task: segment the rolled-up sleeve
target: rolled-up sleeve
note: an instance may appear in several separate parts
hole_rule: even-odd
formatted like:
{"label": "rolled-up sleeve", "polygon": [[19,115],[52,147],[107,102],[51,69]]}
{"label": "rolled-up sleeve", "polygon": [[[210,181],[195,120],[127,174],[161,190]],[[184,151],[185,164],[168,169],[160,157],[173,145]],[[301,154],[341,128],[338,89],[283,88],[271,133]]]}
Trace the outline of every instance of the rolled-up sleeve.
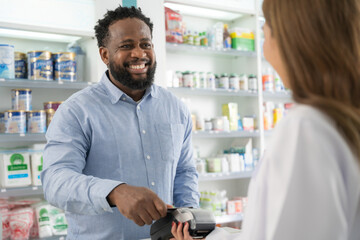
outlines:
{"label": "rolled-up sleeve", "polygon": [[174,203],[176,207],[191,207],[198,208],[200,195],[198,189],[198,174],[196,170],[195,163],[193,158],[192,137],[192,123],[191,116],[187,109],[186,113],[187,119],[185,129],[184,139],[178,164],[176,171],[176,174],[174,182]]}
{"label": "rolled-up sleeve", "polygon": [[57,111],[46,134],[47,144],[44,151],[43,162],[43,169],[41,176],[45,199],[51,204],[70,212],[81,214],[91,214],[89,215],[101,214],[105,212],[112,212],[111,208],[106,199],[107,195],[117,186],[123,183],[118,181],[103,179],[88,175],[83,174],[83,170],[85,166],[87,154],[91,145],[91,129],[81,122],[84,118],[81,112],[71,107],[64,102]]}

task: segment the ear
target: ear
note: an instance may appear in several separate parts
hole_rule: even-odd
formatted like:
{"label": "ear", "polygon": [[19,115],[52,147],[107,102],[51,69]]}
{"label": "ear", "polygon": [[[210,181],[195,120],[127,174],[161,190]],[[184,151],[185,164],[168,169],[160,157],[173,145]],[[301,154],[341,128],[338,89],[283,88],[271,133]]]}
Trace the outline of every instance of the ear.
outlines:
{"label": "ear", "polygon": [[99,53],[103,62],[104,62],[104,64],[108,66],[109,62],[109,53],[107,48],[105,47],[100,47],[99,49]]}

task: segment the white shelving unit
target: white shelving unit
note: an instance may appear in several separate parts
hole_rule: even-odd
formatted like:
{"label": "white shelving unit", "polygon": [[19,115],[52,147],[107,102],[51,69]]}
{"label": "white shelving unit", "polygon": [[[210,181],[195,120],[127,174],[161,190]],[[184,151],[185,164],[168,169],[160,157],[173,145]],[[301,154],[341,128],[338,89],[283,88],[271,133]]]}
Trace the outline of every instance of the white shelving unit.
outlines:
{"label": "white shelving unit", "polygon": [[27,142],[30,144],[38,142],[44,142],[46,141],[45,134],[39,133],[28,133],[24,134],[0,134],[0,143],[9,143],[14,142],[12,143],[21,142]]}
{"label": "white shelving unit", "polygon": [[[177,87],[167,87],[170,91],[180,98],[191,99],[190,109],[191,113],[199,114],[205,119],[221,115],[221,105],[228,102],[238,102],[240,116],[255,115],[256,119],[257,130],[252,132],[242,131],[219,132],[215,131],[193,131],[193,144],[206,153],[200,157],[208,157],[208,153],[215,154],[226,146],[230,146],[233,141],[244,140],[251,138],[254,146],[262,151],[264,134],[262,123],[262,109],[263,95],[261,87],[261,65],[262,59],[259,41],[256,36],[255,51],[240,51],[232,49],[216,49],[208,47],[171,43],[166,43],[166,54],[167,70],[178,71],[191,71],[221,73],[238,73],[254,74],[258,76],[258,92],[217,89],[205,89]],[[227,1],[219,3],[196,0],[165,0],[165,6],[179,11],[182,16],[187,28],[194,30],[209,27],[220,21],[233,26],[246,27],[254,31],[258,37],[260,26],[257,20],[258,16],[256,9],[257,0],[251,1],[238,1],[244,3],[254,2],[252,10],[247,6],[242,5],[237,8],[237,4],[226,6]],[[216,190],[227,189],[228,197],[245,196],[252,171],[246,172],[222,173],[208,173],[199,175],[199,190]],[[216,217],[216,221],[221,224],[242,221],[242,215],[220,216]],[[197,29],[196,23],[200,25]]]}
{"label": "white shelving unit", "polygon": [[82,81],[75,82],[53,81],[36,80],[24,79],[8,79],[0,78],[0,87],[24,88],[36,88],[57,89],[70,89],[79,90],[91,85],[95,83],[89,82],[80,82]]}
{"label": "white shelving unit", "polygon": [[249,178],[251,177],[253,172],[251,171],[244,171],[242,172],[237,172],[219,173],[211,173],[199,174],[199,181],[203,182],[208,181],[216,181],[225,180],[240,179]]}
{"label": "white shelving unit", "polygon": [[224,89],[211,89],[191,88],[179,87],[177,88],[173,87],[169,87],[168,90],[169,90],[175,94],[188,95],[194,95],[215,96],[225,96],[230,97],[228,96],[243,97],[252,97],[256,98],[259,94],[256,92],[240,90]]}
{"label": "white shelving unit", "polygon": [[26,187],[8,188],[0,188],[0,198],[3,197],[21,197],[28,196],[39,195],[43,194],[43,190],[41,186],[28,186]]}
{"label": "white shelving unit", "polygon": [[166,47],[167,51],[178,52],[184,52],[200,54],[212,55],[216,55],[234,57],[252,57],[256,58],[256,54],[255,52],[247,51],[243,51],[232,49],[219,49],[208,47],[202,46],[198,46],[183,44],[170,43],[166,43]]}
{"label": "white shelving unit", "polygon": [[243,214],[235,214],[233,215],[227,215],[217,216],[215,217],[216,223],[217,224],[224,224],[234,222],[238,222],[243,220]]}
{"label": "white shelving unit", "polygon": [[259,131],[255,130],[257,131],[250,132],[252,131],[194,131],[193,134],[193,138],[256,138],[260,136]]}

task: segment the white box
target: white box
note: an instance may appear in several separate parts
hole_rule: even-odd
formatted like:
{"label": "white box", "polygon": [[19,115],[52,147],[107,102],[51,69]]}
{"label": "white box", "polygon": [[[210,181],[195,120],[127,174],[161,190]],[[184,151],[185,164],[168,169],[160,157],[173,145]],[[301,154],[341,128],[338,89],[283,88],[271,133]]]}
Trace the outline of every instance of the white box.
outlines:
{"label": "white box", "polygon": [[26,151],[5,151],[0,154],[0,164],[1,186],[4,187],[19,187],[31,185],[31,177],[30,164],[29,153]]}

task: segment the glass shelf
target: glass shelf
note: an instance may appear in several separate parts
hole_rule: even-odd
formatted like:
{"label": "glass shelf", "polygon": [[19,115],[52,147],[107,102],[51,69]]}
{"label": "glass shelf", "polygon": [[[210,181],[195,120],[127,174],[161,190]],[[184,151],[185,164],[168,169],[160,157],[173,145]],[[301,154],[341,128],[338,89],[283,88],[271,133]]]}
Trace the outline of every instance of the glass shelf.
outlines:
{"label": "glass shelf", "polygon": [[243,220],[243,214],[235,214],[233,215],[229,215],[215,216],[216,224],[222,224],[234,222],[238,222]]}
{"label": "glass shelf", "polygon": [[167,43],[166,44],[166,48],[168,51],[177,52],[187,52],[192,54],[196,53],[205,54],[220,55],[224,56],[237,57],[256,57],[256,52],[252,51],[243,51],[232,49],[217,49],[209,47],[201,46],[197,46],[185,44]]}
{"label": "glass shelf", "polygon": [[30,240],[64,240],[66,239],[66,235],[61,235],[57,236],[53,236],[44,238],[36,238],[34,239],[30,238]]}
{"label": "glass shelf", "polygon": [[82,81],[75,82],[53,81],[36,80],[22,79],[8,79],[0,78],[0,87],[6,87],[27,88],[33,88],[64,89],[82,89],[93,84],[95,84],[91,82],[80,82]]}
{"label": "glass shelf", "polygon": [[167,89],[175,94],[186,94],[195,95],[193,94],[200,95],[221,96],[232,96],[251,97],[257,97],[259,93],[255,92],[241,90],[221,89],[212,89],[196,88],[176,87],[168,87]]}
{"label": "glass shelf", "polygon": [[18,134],[14,134],[0,134],[0,143],[13,142],[44,142],[46,141],[45,134],[37,133]]}
{"label": "glass shelf", "polygon": [[211,173],[199,174],[199,181],[210,181],[225,180],[238,179],[251,178],[253,171],[241,171],[243,172],[238,172],[220,173]]}
{"label": "glass shelf", "polygon": [[214,1],[210,2],[205,0],[165,0],[164,5],[172,9],[179,11],[181,14],[186,15],[207,18],[221,20],[231,21],[244,16],[252,16],[256,14],[256,12],[253,8],[253,6],[244,6],[245,1],[241,4],[236,4],[232,1]]}
{"label": "glass shelf", "polygon": [[272,99],[276,98],[279,99],[285,99],[292,100],[292,93],[289,91],[284,91],[282,92],[263,92],[263,95],[264,99]]}
{"label": "glass shelf", "polygon": [[43,191],[42,186],[27,186],[25,187],[6,188],[0,188],[0,197],[19,197],[35,195],[43,195]]}
{"label": "glass shelf", "polygon": [[192,135],[192,136],[196,138],[244,138],[259,137],[260,135],[258,130],[252,132],[248,131],[214,131],[194,131]]}

